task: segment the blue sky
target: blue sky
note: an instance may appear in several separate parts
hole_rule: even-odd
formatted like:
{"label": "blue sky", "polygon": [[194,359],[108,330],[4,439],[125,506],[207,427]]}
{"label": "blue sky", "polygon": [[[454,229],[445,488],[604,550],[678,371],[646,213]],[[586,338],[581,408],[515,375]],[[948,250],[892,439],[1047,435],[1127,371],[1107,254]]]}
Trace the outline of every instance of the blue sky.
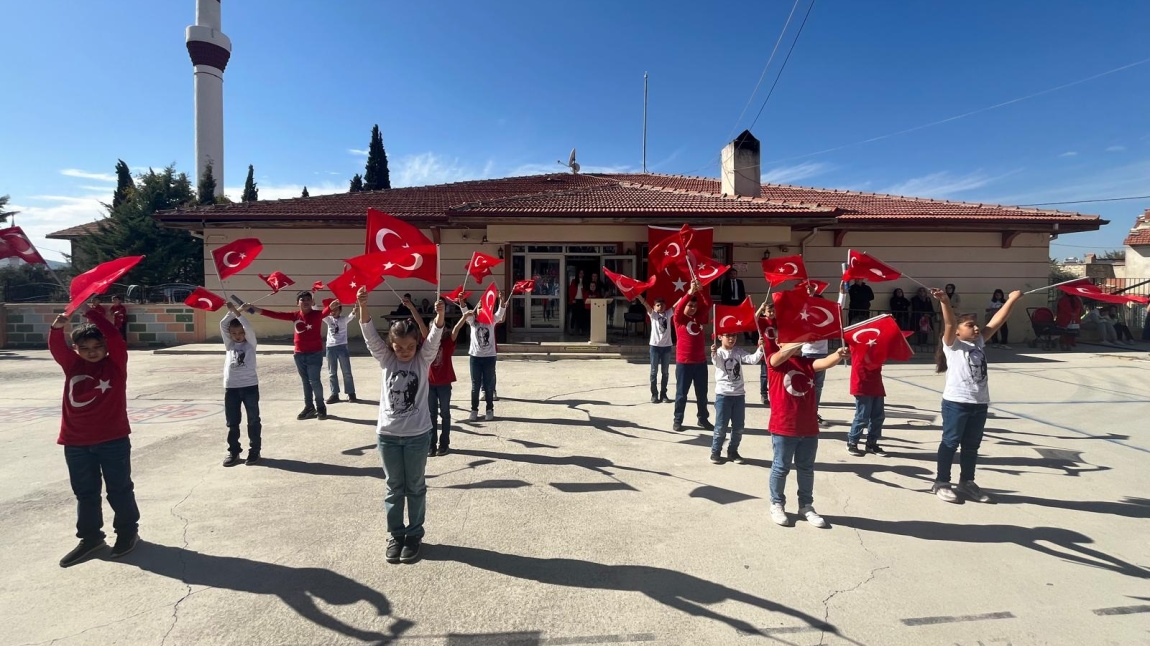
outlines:
{"label": "blue sky", "polygon": [[[642,77],[650,73],[648,170],[717,177],[719,152],[729,138],[753,122],[811,0],[802,0],[761,87],[753,93],[793,3],[785,0],[714,3],[663,1],[536,2],[223,0],[223,30],[234,44],[225,78],[225,187],[238,199],[248,164],[254,164],[263,199],[344,191],[351,176],[362,169],[372,124],[380,124],[395,186],[552,171],[574,145],[585,171],[638,171],[641,166]],[[1017,205],[1150,194],[1150,49],[1145,38],[1150,2],[866,2],[817,0],[779,83],[751,131],[763,141],[764,181]],[[109,201],[117,158],[138,170],[171,164],[192,174],[193,140],[192,68],[184,45],[184,29],[194,21],[195,0],[123,0],[116,2],[41,0],[0,3],[0,60],[6,61],[0,114],[0,189],[22,213],[16,220],[51,259],[66,247],[43,234],[100,217],[99,200]],[[1051,206],[1100,215],[1113,222],[1098,232],[1063,236],[1051,250],[1058,257],[1116,248],[1150,199]],[[976,114],[901,134],[896,133],[971,112]]]}

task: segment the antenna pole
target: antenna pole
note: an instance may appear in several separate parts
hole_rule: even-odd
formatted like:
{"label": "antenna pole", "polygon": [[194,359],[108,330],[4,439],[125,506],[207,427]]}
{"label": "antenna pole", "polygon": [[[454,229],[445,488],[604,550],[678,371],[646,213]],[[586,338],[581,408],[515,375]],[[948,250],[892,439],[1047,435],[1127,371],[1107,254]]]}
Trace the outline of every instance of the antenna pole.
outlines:
{"label": "antenna pole", "polygon": [[647,173],[646,161],[647,155],[647,114],[648,92],[648,73],[644,72],[644,90],[643,113],[643,125],[642,148],[642,172]]}

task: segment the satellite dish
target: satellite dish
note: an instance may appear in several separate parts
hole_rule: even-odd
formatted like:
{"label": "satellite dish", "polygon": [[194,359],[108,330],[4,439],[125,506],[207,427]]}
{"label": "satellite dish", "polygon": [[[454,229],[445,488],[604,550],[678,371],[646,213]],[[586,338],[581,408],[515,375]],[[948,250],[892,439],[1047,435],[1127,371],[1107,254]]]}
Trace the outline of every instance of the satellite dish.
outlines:
{"label": "satellite dish", "polygon": [[574,147],[571,152],[569,157],[569,161],[565,164],[561,161],[557,161],[558,165],[563,165],[569,167],[572,171],[573,174],[578,174],[580,169],[580,165],[576,161],[576,150]]}

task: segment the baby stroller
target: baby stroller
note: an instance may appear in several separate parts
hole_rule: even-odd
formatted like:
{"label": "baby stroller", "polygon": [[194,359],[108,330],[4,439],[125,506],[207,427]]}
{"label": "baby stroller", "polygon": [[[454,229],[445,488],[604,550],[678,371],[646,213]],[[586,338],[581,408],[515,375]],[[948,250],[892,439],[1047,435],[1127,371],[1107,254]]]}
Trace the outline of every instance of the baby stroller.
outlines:
{"label": "baby stroller", "polygon": [[1056,318],[1052,310],[1045,307],[1027,308],[1028,317],[1036,338],[1028,344],[1032,348],[1054,349],[1057,342],[1056,338],[1065,332],[1055,324]]}

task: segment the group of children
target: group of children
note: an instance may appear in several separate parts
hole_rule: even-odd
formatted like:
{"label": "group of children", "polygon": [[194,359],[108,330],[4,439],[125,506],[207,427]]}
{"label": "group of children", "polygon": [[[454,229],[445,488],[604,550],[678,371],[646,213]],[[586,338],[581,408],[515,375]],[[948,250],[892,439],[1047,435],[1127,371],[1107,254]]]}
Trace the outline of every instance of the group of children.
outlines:
{"label": "group of children", "polygon": [[[707,422],[707,375],[702,369],[701,342],[708,315],[699,311],[701,285],[695,280],[669,317],[662,298],[647,306],[650,323],[650,383],[652,403],[666,402],[668,363],[673,344],[676,357],[676,396],[672,430],[681,431],[688,388],[694,386],[699,427],[712,431],[711,463],[746,462],[738,452],[745,424],[746,395],[743,365],[760,365],[762,403],[770,408],[768,430],[772,437],[773,455],[770,479],[771,519],[782,527],[792,524],[786,510],[785,481],[792,468],[798,479],[798,514],[817,528],[828,524],[813,508],[813,479],[820,427],[827,426],[818,412],[824,374],[852,353],[846,346],[829,354],[827,341],[778,345],[774,306],[769,298],[756,312],[759,346],[752,354],[737,346],[738,334],[720,334],[711,347],[711,362],[715,371],[715,425]],[[985,326],[979,327],[975,314],[955,314],[947,291],[932,288],[930,295],[940,303],[944,326],[936,356],[936,371],[947,373],[942,402],[943,433],[937,454],[937,472],[931,491],[943,501],[957,503],[962,498],[987,503],[991,498],[975,483],[975,468],[989,406],[985,346],[1005,324],[1021,293],[1017,290],[1003,297]],[[879,443],[885,418],[885,391],[882,378],[882,364],[861,350],[851,361],[850,393],[855,399],[855,413],[845,442],[851,456],[888,455]],[[952,466],[956,453],[960,455],[959,485],[952,485]],[[729,431],[730,439],[725,461],[721,453]],[[673,323],[678,343],[672,342],[668,324]]]}

